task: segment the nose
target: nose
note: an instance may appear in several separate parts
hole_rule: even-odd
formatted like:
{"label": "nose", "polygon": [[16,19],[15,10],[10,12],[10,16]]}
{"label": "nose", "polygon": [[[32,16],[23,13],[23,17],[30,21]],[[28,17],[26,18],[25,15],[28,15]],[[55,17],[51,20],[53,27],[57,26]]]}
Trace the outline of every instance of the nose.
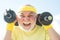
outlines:
{"label": "nose", "polygon": [[25,17],[24,20],[25,21],[29,21],[29,17]]}

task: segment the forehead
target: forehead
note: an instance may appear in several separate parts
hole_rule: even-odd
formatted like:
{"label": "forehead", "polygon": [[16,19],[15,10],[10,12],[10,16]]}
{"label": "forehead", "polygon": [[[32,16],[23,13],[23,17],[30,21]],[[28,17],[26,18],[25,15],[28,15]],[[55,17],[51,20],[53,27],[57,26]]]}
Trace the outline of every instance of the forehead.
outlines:
{"label": "forehead", "polygon": [[28,13],[28,15],[32,14],[35,15],[36,13],[29,11],[25,11],[21,12],[18,12],[22,15],[27,15]]}

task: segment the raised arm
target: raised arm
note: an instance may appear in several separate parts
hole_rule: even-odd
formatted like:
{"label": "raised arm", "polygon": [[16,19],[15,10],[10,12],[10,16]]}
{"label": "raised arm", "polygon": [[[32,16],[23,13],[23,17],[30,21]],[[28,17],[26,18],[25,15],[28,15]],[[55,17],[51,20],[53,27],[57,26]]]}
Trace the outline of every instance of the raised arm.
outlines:
{"label": "raised arm", "polygon": [[49,26],[43,26],[44,28],[48,33],[50,37],[50,40],[60,40],[60,36],[52,27],[52,25],[47,25]]}

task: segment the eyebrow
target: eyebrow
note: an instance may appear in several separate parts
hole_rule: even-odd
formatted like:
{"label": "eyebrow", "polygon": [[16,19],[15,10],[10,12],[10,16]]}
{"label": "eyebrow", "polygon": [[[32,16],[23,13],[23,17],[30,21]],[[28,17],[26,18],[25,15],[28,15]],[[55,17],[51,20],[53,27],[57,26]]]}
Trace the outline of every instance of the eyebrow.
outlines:
{"label": "eyebrow", "polygon": [[28,14],[35,14],[37,13],[31,12]]}
{"label": "eyebrow", "polygon": [[36,14],[32,12],[31,12],[28,14]]}
{"label": "eyebrow", "polygon": [[[28,13],[31,14],[35,14],[37,13],[31,12]],[[23,15],[24,15],[22,11],[20,14]]]}

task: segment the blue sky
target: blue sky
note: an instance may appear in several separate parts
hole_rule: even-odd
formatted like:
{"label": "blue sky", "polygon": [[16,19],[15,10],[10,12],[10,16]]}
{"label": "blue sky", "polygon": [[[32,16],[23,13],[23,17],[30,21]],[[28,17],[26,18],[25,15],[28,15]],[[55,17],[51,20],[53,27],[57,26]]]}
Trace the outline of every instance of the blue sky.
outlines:
{"label": "blue sky", "polygon": [[53,24],[53,28],[60,34],[60,30],[59,32],[60,28],[59,25],[60,27],[60,17],[59,19],[60,15],[60,7],[59,3],[60,5],[60,0],[0,0],[0,39],[3,40],[3,38],[5,34],[6,30],[5,31],[6,27],[6,22],[4,20],[3,16],[5,9],[11,9],[15,11],[16,13],[18,9],[18,8],[26,4],[30,4],[34,6],[37,10],[37,13],[41,13],[47,11],[51,13],[53,15],[54,19],[52,23]]}

